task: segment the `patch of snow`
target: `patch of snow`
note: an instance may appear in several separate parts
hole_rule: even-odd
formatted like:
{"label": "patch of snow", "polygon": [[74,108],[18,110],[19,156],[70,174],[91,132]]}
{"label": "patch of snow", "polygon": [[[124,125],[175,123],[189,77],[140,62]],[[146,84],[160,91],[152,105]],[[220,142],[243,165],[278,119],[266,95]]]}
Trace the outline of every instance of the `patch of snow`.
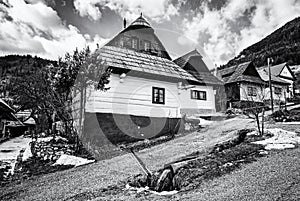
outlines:
{"label": "patch of snow", "polygon": [[29,142],[26,147],[22,157],[22,161],[26,161],[27,160],[31,157],[33,156],[31,152],[31,147]]}
{"label": "patch of snow", "polygon": [[[37,142],[48,142],[52,140],[54,138],[52,137],[39,137],[41,138],[37,138]],[[60,140],[58,139],[65,141],[67,141],[67,139],[59,136],[57,136],[56,135],[55,140]]]}
{"label": "patch of snow", "polygon": [[268,145],[267,144],[265,148],[266,150],[277,149],[282,149],[295,148],[295,145],[293,144],[269,144]]}
{"label": "patch of snow", "polygon": [[210,125],[214,122],[212,121],[206,120],[202,118],[199,118],[200,122],[199,125],[206,126],[206,125]]}
{"label": "patch of snow", "polygon": [[294,125],[300,125],[300,122],[278,122],[275,124],[281,124]]}
{"label": "patch of snow", "polygon": [[300,144],[300,137],[294,132],[292,132],[277,128],[273,129],[266,129],[266,130],[274,135],[273,137],[260,141],[253,142],[253,143],[258,144],[264,145],[266,150],[275,149],[279,149],[294,148],[296,144]]}
{"label": "patch of snow", "polygon": [[177,190],[169,191],[165,191],[159,192],[151,190],[150,190],[148,186],[144,187],[133,187],[128,184],[126,184],[126,189],[130,190],[135,191],[138,193],[145,192],[149,192],[153,194],[162,196],[173,195],[177,193],[179,192]]}
{"label": "patch of snow", "polygon": [[74,156],[65,154],[62,154],[59,158],[53,165],[53,166],[56,165],[74,165],[75,167],[83,165],[88,164],[95,162],[95,160],[90,160],[79,157]]}

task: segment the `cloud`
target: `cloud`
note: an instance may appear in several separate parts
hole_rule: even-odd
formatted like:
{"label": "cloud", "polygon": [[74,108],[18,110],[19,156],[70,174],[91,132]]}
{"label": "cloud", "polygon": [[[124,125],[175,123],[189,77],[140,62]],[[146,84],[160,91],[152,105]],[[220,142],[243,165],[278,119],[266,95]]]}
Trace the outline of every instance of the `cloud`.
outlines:
{"label": "cloud", "polygon": [[122,17],[124,17],[130,20],[134,20],[141,12],[155,21],[158,22],[162,20],[170,20],[170,16],[178,15],[178,7],[174,6],[169,0],[153,0],[149,1],[135,0],[116,0],[112,1],[102,0],[74,0],[74,6],[75,8],[81,16],[88,16],[90,19],[97,20],[101,18],[101,13],[99,9],[99,6],[103,8],[107,7],[108,8],[114,11]]}
{"label": "cloud", "polygon": [[[223,64],[236,55],[245,48],[256,42],[257,42],[288,21],[293,19],[299,15],[300,11],[300,2],[295,0],[278,0],[274,1],[256,0],[229,0],[223,7],[218,10],[208,7],[207,3],[203,3],[200,7],[201,12],[199,12],[192,19],[187,18],[183,19],[182,28],[184,35],[195,42],[203,44],[203,48],[213,61],[218,64]],[[201,38],[204,34],[204,39]]]}
{"label": "cloud", "polygon": [[77,47],[80,49],[89,44],[94,44],[95,42],[102,43],[102,38],[97,35],[93,38],[88,35],[82,35],[76,27],[71,25],[66,26],[62,21],[55,10],[45,4],[44,1],[37,1],[30,3],[22,1],[16,1],[12,0],[7,2],[8,5],[0,4],[0,54],[13,54],[17,53],[22,54],[35,54],[39,56],[52,59],[56,59],[60,56],[62,56],[67,52],[72,52]]}

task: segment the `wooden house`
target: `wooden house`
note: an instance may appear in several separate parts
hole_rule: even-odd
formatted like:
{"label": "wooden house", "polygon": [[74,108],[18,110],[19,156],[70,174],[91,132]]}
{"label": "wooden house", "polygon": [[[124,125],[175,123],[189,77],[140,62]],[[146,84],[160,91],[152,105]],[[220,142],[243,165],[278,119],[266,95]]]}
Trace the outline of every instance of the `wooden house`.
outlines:
{"label": "wooden house", "polygon": [[295,76],[296,80],[294,83],[295,93],[294,95],[298,97],[299,100],[300,94],[300,65],[294,65],[290,67],[292,68],[291,69]]}
{"label": "wooden house", "polygon": [[[199,109],[199,105],[194,103],[199,101],[204,108],[210,111],[215,111],[214,106],[214,100],[213,85],[221,82],[216,79],[210,80],[206,80],[208,76],[204,76],[205,80],[191,74],[172,61],[168,53],[161,42],[156,35],[154,30],[142,15],[133,22],[133,23],[126,27],[109,42],[96,52],[112,72],[110,76],[109,90],[105,91],[96,91],[92,89],[88,89],[82,132],[79,133],[84,143],[99,157],[106,153],[101,153],[101,146],[107,146],[107,139],[114,144],[115,143],[134,141],[138,139],[143,139],[165,134],[177,132],[180,125],[180,119],[182,115],[182,109],[194,104],[195,109]],[[195,88],[195,93],[186,90],[191,86]],[[79,114],[74,112],[75,124],[76,124]],[[209,85],[205,86],[204,81],[210,81]]]}
{"label": "wooden house", "polygon": [[258,102],[262,102],[262,98],[265,85],[265,82],[261,78],[255,67],[252,62],[247,62],[240,64],[223,69],[217,71],[217,76],[224,82],[227,99],[227,107],[236,107],[240,108],[247,107],[247,103],[250,101]]}
{"label": "wooden house", "polygon": [[[287,98],[293,98],[295,90],[294,87],[294,83],[296,79],[296,78],[293,72],[290,67],[287,63],[284,63],[276,65],[270,67],[272,75],[281,79],[289,83],[290,83],[287,89]],[[264,67],[259,67],[259,69],[265,69],[267,72],[268,70],[268,66],[262,66]]]}
{"label": "wooden house", "polygon": [[207,66],[203,60],[201,54],[196,50],[191,51],[184,55],[174,60],[174,62],[178,65],[183,69],[193,75],[199,82],[197,85],[192,85],[187,88],[181,92],[179,96],[181,103],[181,113],[186,114],[191,114],[216,113],[216,105],[215,94],[218,88],[223,86],[223,82],[221,81],[210,72]]}
{"label": "wooden house", "polygon": [[[287,97],[287,91],[290,84],[290,83],[276,76],[272,75],[271,76],[272,90],[273,100],[278,104],[281,102],[285,102]],[[259,69],[258,72],[263,81],[265,81],[265,93],[264,91],[265,96],[264,99],[266,100],[270,100],[271,98],[271,96],[269,84],[269,74],[267,69]]]}
{"label": "wooden house", "polygon": [[15,111],[4,101],[1,98],[0,101],[0,140],[6,138],[7,138],[11,136],[11,132],[9,128],[12,121],[13,122],[19,122],[19,121],[14,114]]}

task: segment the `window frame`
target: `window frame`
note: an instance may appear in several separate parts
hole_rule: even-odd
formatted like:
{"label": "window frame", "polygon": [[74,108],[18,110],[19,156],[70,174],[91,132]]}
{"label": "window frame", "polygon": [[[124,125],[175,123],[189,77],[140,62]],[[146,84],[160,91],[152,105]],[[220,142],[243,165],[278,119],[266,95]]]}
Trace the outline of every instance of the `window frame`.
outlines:
{"label": "window frame", "polygon": [[247,86],[247,96],[251,96],[256,97],[257,95],[257,88],[253,86]]}
{"label": "window frame", "polygon": [[[131,40],[131,48],[137,50],[139,49],[139,39],[136,37],[132,37]],[[136,40],[136,47],[137,48],[133,47],[134,42],[133,44],[133,41]]]}
{"label": "window frame", "polygon": [[[143,50],[147,52],[150,52],[151,50],[151,41],[147,40],[144,40],[143,43]],[[149,49],[147,51],[146,48],[146,43],[150,44],[149,45]]]}
{"label": "window frame", "polygon": [[[282,93],[282,88],[280,87],[274,87],[274,94],[279,95],[283,94]],[[278,94],[278,92],[279,92],[279,93]]]}
{"label": "window frame", "polygon": [[[163,104],[164,106],[165,102],[165,88],[157,87],[152,87],[152,103],[155,104]],[[163,99],[161,102],[160,97],[158,97],[158,102],[156,99],[155,94],[155,90],[158,90],[158,96],[160,95],[160,91],[162,91]]]}
{"label": "window frame", "polygon": [[[198,90],[191,90],[191,99],[198,100],[205,100],[206,102],[207,98],[207,92],[206,91]],[[201,98],[200,94],[203,93],[204,97],[203,95],[203,98]],[[193,96],[193,93],[196,93],[196,97]]]}

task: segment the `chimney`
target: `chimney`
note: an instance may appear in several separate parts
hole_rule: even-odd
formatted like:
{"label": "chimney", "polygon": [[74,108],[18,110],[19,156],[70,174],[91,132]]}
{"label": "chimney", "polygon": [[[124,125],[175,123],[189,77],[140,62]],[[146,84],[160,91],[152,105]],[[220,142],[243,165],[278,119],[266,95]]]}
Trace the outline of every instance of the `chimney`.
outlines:
{"label": "chimney", "polygon": [[126,27],[126,17],[125,19],[124,17],[123,22],[124,30]]}

